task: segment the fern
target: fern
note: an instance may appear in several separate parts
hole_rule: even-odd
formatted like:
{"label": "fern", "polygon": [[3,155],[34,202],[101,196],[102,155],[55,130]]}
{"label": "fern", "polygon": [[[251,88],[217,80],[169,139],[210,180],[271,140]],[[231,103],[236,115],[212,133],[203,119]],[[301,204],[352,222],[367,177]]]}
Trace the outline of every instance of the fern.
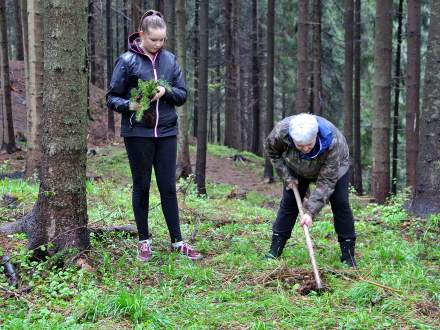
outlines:
{"label": "fern", "polygon": [[149,109],[151,102],[151,100],[158,91],[158,87],[160,86],[164,87],[167,91],[171,91],[171,85],[165,80],[160,79],[158,80],[150,80],[146,81],[139,79],[138,82],[138,87],[131,90],[131,95],[130,102],[139,102],[140,106],[139,110],[136,112],[135,119],[139,123],[142,119],[145,111]]}

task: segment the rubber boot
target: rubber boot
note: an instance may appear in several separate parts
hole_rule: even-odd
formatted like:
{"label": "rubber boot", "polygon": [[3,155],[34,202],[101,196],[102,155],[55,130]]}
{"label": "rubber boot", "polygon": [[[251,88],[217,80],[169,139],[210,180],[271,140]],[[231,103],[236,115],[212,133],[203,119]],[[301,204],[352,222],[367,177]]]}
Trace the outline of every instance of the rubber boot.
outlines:
{"label": "rubber boot", "polygon": [[346,264],[350,267],[354,268],[356,267],[355,254],[355,240],[351,239],[346,239],[339,242],[342,255],[341,256],[340,260]]}
{"label": "rubber boot", "polygon": [[266,259],[272,259],[280,257],[287,241],[287,239],[283,237],[276,233],[274,233],[272,237],[272,241],[271,246],[269,251],[265,256]]}

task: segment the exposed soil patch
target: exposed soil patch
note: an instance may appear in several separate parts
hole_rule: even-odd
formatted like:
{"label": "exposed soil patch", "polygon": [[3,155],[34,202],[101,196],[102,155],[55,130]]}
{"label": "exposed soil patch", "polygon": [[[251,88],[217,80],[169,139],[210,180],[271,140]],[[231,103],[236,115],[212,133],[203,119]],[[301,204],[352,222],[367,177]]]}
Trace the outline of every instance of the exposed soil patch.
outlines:
{"label": "exposed soil patch", "polygon": [[[324,284],[324,288],[319,290],[317,288],[315,279],[312,271],[308,271],[301,269],[292,269],[285,267],[279,267],[272,271],[263,274],[256,278],[252,280],[252,285],[258,285],[269,286],[274,285],[275,282],[280,282],[287,287],[290,287],[294,285],[299,285],[296,290],[299,294],[303,295],[307,295],[313,291],[320,291],[318,292],[328,291],[330,288]],[[323,274],[320,274],[322,279]]]}

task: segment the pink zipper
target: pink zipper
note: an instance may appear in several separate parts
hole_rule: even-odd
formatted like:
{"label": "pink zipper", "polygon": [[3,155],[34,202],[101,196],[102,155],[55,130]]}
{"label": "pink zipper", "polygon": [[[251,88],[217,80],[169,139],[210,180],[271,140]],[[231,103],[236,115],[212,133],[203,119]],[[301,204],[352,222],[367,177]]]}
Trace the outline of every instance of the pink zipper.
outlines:
{"label": "pink zipper", "polygon": [[[156,121],[154,131],[154,136],[157,137],[158,137],[157,133],[157,129],[159,120],[159,100],[157,100],[156,103]],[[159,53],[158,51],[153,58],[152,60],[149,56],[147,57],[151,60],[153,68],[154,78],[157,82],[158,79],[155,62],[156,58]]]}

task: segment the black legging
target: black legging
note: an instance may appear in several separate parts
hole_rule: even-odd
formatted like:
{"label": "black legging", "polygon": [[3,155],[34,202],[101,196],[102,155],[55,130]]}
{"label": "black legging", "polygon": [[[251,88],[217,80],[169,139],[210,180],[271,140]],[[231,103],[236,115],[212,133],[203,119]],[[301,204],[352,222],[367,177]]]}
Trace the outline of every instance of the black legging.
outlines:
{"label": "black legging", "polygon": [[[348,172],[338,180],[336,184],[335,189],[329,200],[330,202],[334,217],[334,222],[335,230],[338,236],[339,241],[356,238],[353,215],[349,204],[348,191],[349,177]],[[283,190],[283,195],[277,215],[277,217],[273,225],[273,232],[278,234],[286,239],[290,238],[292,230],[298,215],[298,208],[295,199],[294,194],[292,190],[286,190],[284,185]],[[303,200],[311,180],[300,177],[299,179],[298,188],[301,198]]]}
{"label": "black legging", "polygon": [[172,242],[177,242],[182,240],[179,222],[178,206],[176,192],[176,180],[175,176],[176,168],[177,139],[175,135],[170,137],[155,138],[137,137],[125,137],[124,141],[127,152],[131,170],[133,183],[132,204],[136,223],[139,235],[139,240],[145,240],[149,238],[148,222],[149,194],[151,179],[152,165],[154,167],[158,188],[160,193],[162,210],[165,218]]}

